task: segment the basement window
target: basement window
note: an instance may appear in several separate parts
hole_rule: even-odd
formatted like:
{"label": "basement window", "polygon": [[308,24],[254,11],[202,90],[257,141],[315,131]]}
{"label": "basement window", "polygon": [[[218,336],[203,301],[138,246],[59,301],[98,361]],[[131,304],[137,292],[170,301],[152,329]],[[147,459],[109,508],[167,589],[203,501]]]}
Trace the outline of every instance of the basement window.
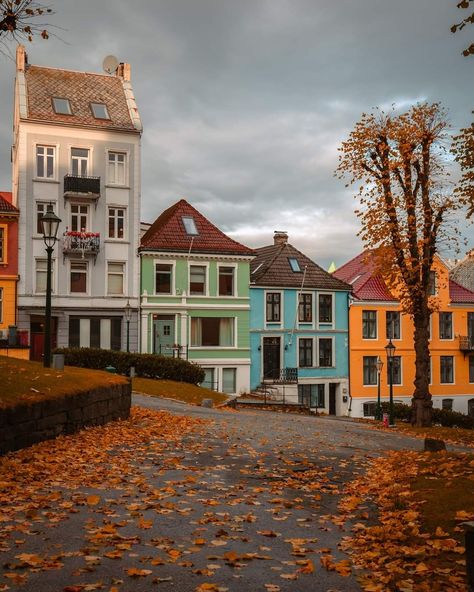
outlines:
{"label": "basement window", "polygon": [[72,111],[69,99],[54,97],[53,96],[52,100],[55,113],[58,114],[72,115]]}

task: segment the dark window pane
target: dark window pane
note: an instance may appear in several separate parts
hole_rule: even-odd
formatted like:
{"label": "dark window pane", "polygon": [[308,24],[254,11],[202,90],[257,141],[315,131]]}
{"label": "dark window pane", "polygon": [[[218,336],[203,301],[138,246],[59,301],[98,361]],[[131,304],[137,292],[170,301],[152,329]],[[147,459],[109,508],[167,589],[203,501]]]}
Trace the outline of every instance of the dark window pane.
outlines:
{"label": "dark window pane", "polygon": [[332,356],[332,339],[328,338],[319,338],[319,367],[330,367],[333,365]]}
{"label": "dark window pane", "polygon": [[363,385],[377,385],[377,380],[378,376],[377,369],[377,356],[363,356]]}
{"label": "dark window pane", "polygon": [[312,366],[313,362],[313,340],[309,338],[304,338],[299,340],[299,367],[308,367]]}
{"label": "dark window pane", "polygon": [[299,322],[312,322],[312,294],[300,294],[299,299],[299,307],[298,312]]}
{"label": "dark window pane", "polygon": [[267,322],[280,322],[280,293],[266,293],[266,318]]}
{"label": "dark window pane", "polygon": [[452,312],[439,312],[439,333],[440,339],[452,339]]}
{"label": "dark window pane", "polygon": [[400,339],[400,313],[397,311],[387,311],[386,314],[386,339]]}
{"label": "dark window pane", "polygon": [[90,347],[95,348],[100,348],[100,318],[90,318]]}
{"label": "dark window pane", "polygon": [[377,312],[364,310],[362,313],[362,335],[364,339],[377,339]]}
{"label": "dark window pane", "polygon": [[155,278],[156,283],[155,288],[157,294],[170,294],[172,290],[171,289],[171,283],[172,265],[168,264],[156,264],[156,274]]}
{"label": "dark window pane", "polygon": [[319,323],[332,323],[332,294],[319,294]]}
{"label": "dark window pane", "polygon": [[121,318],[112,318],[111,321],[111,350],[121,350]]}
{"label": "dark window pane", "polygon": [[69,320],[69,347],[80,347],[80,318],[70,317]]}
{"label": "dark window pane", "polygon": [[234,291],[233,285],[234,285],[234,267],[219,267],[219,295],[224,296],[232,296]]}

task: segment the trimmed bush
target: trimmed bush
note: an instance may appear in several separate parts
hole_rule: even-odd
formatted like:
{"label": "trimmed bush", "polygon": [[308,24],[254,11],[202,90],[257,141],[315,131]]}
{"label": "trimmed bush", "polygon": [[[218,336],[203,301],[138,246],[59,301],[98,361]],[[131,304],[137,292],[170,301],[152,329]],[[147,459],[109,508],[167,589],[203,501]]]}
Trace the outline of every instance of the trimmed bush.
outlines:
{"label": "trimmed bush", "polygon": [[[474,429],[474,418],[462,413],[436,408],[432,408],[432,423],[447,427],[455,427],[469,429]],[[409,422],[411,421],[411,407],[412,406],[400,403],[394,403],[394,414],[396,419]],[[389,402],[383,402],[381,406],[384,413],[389,413]]]}
{"label": "trimmed bush", "polygon": [[204,380],[204,372],[200,366],[196,364],[183,359],[167,357],[162,355],[130,353],[119,351],[90,348],[58,348],[53,353],[64,354],[66,365],[92,369],[104,370],[108,366],[114,367],[119,374],[128,375],[131,367],[134,367],[136,376],[148,378],[158,378],[197,384]]}

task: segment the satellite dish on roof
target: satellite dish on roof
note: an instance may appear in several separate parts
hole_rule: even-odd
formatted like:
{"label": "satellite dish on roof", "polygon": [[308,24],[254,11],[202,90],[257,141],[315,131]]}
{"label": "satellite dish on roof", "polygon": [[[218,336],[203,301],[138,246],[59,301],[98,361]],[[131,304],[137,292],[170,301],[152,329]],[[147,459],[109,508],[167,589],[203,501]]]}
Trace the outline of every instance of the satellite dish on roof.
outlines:
{"label": "satellite dish on roof", "polygon": [[113,55],[109,55],[104,58],[103,63],[103,69],[106,73],[111,74],[115,73],[116,70],[119,64],[119,63],[118,59],[114,56]]}

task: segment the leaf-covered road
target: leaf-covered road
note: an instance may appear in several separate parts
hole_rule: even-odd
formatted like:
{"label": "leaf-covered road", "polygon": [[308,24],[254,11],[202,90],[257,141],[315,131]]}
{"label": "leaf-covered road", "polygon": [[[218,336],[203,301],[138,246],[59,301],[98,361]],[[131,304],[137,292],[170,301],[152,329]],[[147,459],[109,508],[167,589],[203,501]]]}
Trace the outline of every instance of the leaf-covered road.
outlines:
{"label": "leaf-covered road", "polygon": [[345,483],[363,470],[368,458],[386,449],[420,449],[421,441],[374,431],[352,422],[283,414],[246,411],[221,411],[180,405],[158,399],[136,396],[132,420],[86,430],[75,436],[61,438],[9,455],[0,462],[0,556],[3,568],[0,578],[0,589],[42,592],[103,590],[117,592],[154,590],[182,592],[193,591],[355,591],[359,589],[346,556],[337,549],[342,536],[348,535],[350,527],[338,513],[337,505]]}

